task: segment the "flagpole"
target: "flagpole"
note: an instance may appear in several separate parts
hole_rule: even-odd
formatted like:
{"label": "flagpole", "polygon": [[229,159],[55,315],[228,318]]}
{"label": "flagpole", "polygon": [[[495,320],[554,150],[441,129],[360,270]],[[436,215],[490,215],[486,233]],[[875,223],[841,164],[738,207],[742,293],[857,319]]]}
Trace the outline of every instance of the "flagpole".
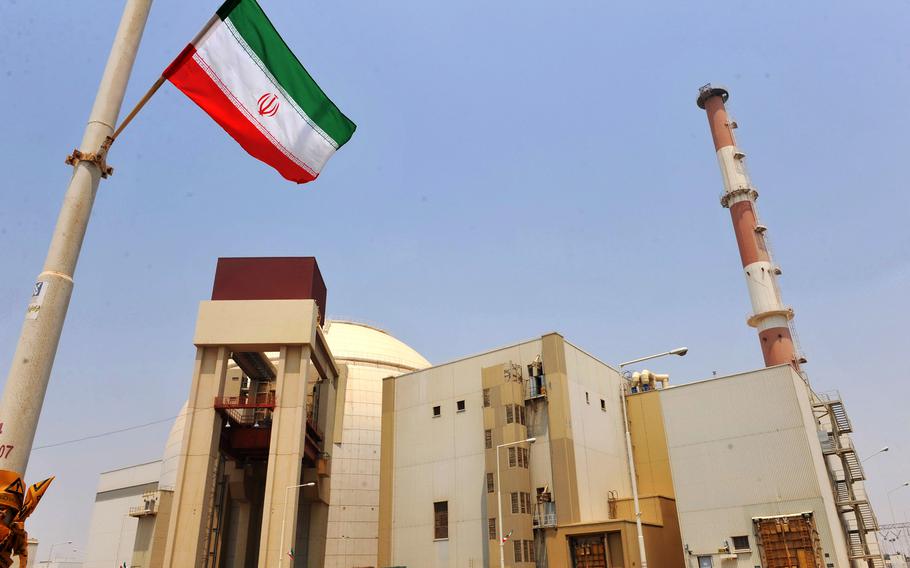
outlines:
{"label": "flagpole", "polygon": [[101,178],[109,174],[102,145],[113,132],[150,9],[153,0],[127,0],[80,147],[67,161],[73,164],[73,173],[67,189],[42,272],[38,275],[9,372],[0,405],[0,469],[17,472],[21,476],[25,473],[57,348],[73,288],[73,277]]}

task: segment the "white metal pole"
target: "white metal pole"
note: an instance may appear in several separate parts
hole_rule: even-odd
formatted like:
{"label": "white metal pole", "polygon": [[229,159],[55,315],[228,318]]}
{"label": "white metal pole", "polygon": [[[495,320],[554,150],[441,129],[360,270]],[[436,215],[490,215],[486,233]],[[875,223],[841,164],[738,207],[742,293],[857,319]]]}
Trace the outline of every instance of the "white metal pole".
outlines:
{"label": "white metal pole", "polygon": [[[7,379],[0,408],[0,468],[24,475],[26,468],[73,287],[73,277],[102,172],[97,163],[83,160],[76,163],[61,209],[42,272],[38,276]],[[83,154],[98,153],[107,136],[113,132],[150,9],[153,0],[127,0],[80,147]]]}
{"label": "white metal pole", "polygon": [[286,526],[286,519],[289,497],[289,493],[291,489],[297,489],[304,487],[314,486],[316,482],[308,482],[303,484],[288,486],[286,488],[286,492],[283,512],[281,533],[280,538],[280,547],[278,561],[278,568],[281,568],[283,561],[284,553],[284,545]]}
{"label": "white metal pole", "polygon": [[640,556],[641,568],[647,568],[646,552],[642,526],[641,521],[641,513],[637,485],[637,476],[634,461],[629,424],[627,413],[625,391],[625,385],[621,383],[620,394],[622,405],[628,460],[629,460],[630,476],[633,499]]}
{"label": "white metal pole", "polygon": [[497,486],[498,522],[500,562],[500,568],[505,568],[504,555],[503,524],[503,519],[501,493],[500,457],[499,449],[504,446],[499,445],[496,449],[497,481],[496,479]]}

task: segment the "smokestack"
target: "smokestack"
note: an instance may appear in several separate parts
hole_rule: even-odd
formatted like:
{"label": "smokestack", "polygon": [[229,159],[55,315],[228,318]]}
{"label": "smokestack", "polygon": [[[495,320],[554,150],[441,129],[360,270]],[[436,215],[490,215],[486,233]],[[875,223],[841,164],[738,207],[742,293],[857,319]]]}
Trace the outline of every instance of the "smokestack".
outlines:
{"label": "smokestack", "polygon": [[799,370],[799,364],[806,361],[797,355],[789,323],[794,315],[792,308],[783,306],[777,277],[781,270],[773,264],[765,240],[766,227],[759,224],[755,202],[759,194],[751,183],[744,163],[745,155],[736,145],[733,130],[736,126],[729,118],[724,106],[730,95],[725,88],[708,84],[699,89],[697,105],[706,111],[724,184],[724,191],[721,201],[723,207],[730,209],[734,229],[753,310],[753,314],[747,320],[748,325],[757,329],[765,364],[771,366],[786,363]]}

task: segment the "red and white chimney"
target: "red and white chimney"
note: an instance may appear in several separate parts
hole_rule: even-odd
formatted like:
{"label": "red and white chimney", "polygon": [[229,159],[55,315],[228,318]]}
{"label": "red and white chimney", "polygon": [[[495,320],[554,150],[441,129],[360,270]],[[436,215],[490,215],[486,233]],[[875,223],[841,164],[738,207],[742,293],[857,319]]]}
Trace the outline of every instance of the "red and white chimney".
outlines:
{"label": "red and white chimney", "polygon": [[736,145],[733,130],[736,126],[729,118],[724,106],[730,95],[726,89],[708,84],[699,89],[697,105],[706,111],[725,188],[720,203],[730,210],[753,311],[747,321],[750,326],[757,329],[766,367],[786,363],[799,370],[799,364],[806,361],[797,354],[789,323],[794,315],[792,308],[784,306],[781,300],[778,277],[782,271],[773,263],[765,241],[766,227],[758,223],[755,202],[759,194],[751,183],[745,165],[745,155]]}

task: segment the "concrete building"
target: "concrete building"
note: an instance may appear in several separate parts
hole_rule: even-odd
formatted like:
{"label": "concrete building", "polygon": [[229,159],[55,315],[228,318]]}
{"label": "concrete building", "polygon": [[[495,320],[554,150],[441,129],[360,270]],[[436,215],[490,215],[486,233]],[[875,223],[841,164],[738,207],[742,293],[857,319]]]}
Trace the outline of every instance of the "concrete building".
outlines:
{"label": "concrete building", "polygon": [[[354,322],[327,321],[321,327],[327,346],[338,369],[345,369],[346,385],[340,433],[331,445],[330,460],[331,485],[322,480],[328,503],[323,536],[324,558],[309,565],[350,568],[376,565],[378,520],[379,458],[382,378],[430,366],[426,359],[405,344],[378,328]],[[189,410],[185,404],[172,428],[161,460],[102,474],[91,523],[86,568],[118,566],[125,562],[131,567],[166,566],[164,557],[181,456],[186,454],[184,438]],[[235,360],[226,363],[226,389],[239,388],[248,394],[252,382]],[[237,420],[262,418],[260,426],[267,424],[267,413],[253,408],[229,408],[222,402],[220,411],[235,412]],[[280,352],[269,351],[261,354],[260,362],[267,360],[272,369],[280,368]],[[247,559],[238,559],[236,553],[219,559],[223,566],[247,566]],[[221,429],[222,445],[227,431],[239,427],[232,418],[227,418],[231,426]],[[229,545],[235,544],[239,536],[236,531],[224,537]],[[300,557],[299,548],[295,565],[307,565]]]}
{"label": "concrete building", "polygon": [[[633,509],[629,464],[624,436],[621,377],[617,371],[554,334],[385,380],[383,384],[382,452],[379,567],[498,567],[501,549],[506,566],[597,567],[640,566]],[[662,481],[640,484],[646,550],[652,566],[668,568],[684,567],[672,485],[664,475]],[[508,538],[501,548],[500,534]]]}
{"label": "concrete building", "polygon": [[158,490],[162,472],[162,462],[159,460],[147,463],[105,472],[100,475],[92,516],[89,527],[89,536],[83,566],[87,568],[108,568],[121,565],[126,562],[133,566],[134,547],[139,533],[139,518],[130,514],[142,502],[143,496],[152,494]]}
{"label": "concrete building", "polygon": [[347,385],[341,443],[335,446],[332,457],[332,474],[325,559],[325,568],[361,568],[377,566],[379,507],[380,437],[382,402],[382,383],[384,378],[428,367],[429,362],[407,345],[378,328],[353,322],[329,321],[323,328],[336,362],[347,367]]}
{"label": "concrete building", "polygon": [[643,480],[655,470],[658,477],[669,475],[673,484],[687,566],[702,568],[738,568],[796,566],[839,568],[864,567],[878,555],[877,548],[858,558],[852,553],[850,531],[856,525],[842,522],[843,509],[857,505],[857,499],[836,491],[828,460],[835,458],[828,443],[832,430],[827,411],[833,398],[814,394],[790,364],[672,387],[628,396],[637,469]]}

